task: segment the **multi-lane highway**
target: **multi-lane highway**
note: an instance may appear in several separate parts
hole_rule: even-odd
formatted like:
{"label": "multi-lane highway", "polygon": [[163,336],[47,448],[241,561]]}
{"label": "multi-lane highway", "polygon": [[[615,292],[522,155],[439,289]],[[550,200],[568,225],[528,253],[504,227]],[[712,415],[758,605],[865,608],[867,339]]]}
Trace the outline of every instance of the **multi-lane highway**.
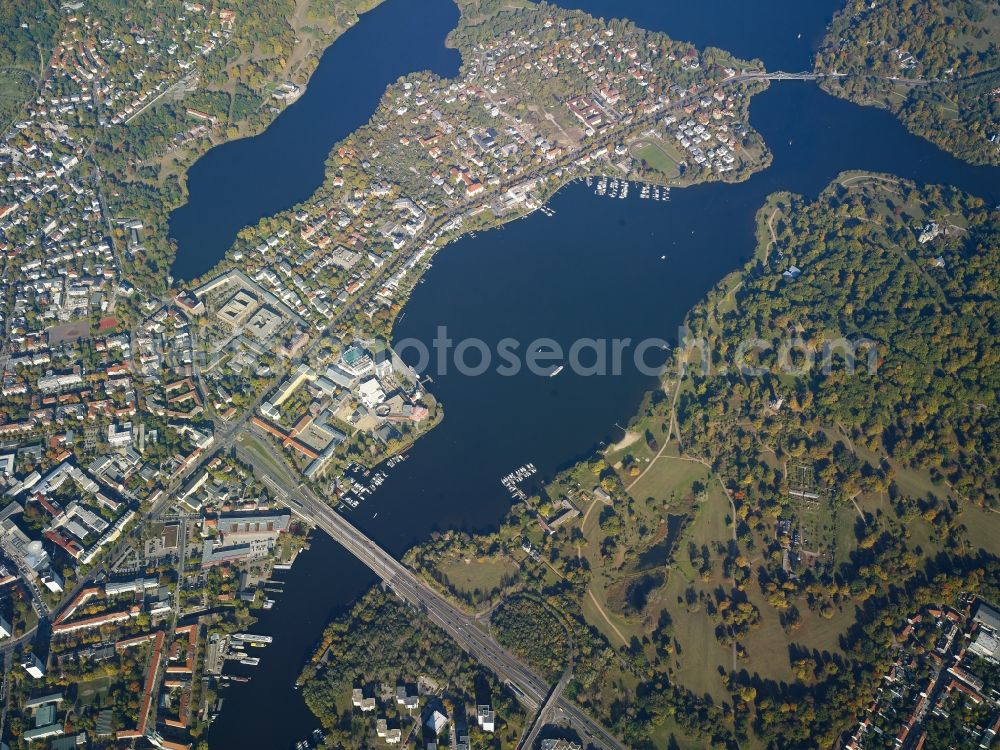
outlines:
{"label": "multi-lane highway", "polygon": [[523,704],[533,711],[544,708],[545,714],[558,716],[575,729],[587,744],[606,750],[625,750],[620,742],[578,707],[561,696],[562,690],[557,687],[554,696],[550,685],[536,672],[502,647],[478,625],[475,618],[458,609],[401,563],[390,555],[280,466],[250,460],[255,471],[297,515],[324,531],[374,572],[399,596],[418,608],[447,633],[468,653],[490,669],[507,684]]}

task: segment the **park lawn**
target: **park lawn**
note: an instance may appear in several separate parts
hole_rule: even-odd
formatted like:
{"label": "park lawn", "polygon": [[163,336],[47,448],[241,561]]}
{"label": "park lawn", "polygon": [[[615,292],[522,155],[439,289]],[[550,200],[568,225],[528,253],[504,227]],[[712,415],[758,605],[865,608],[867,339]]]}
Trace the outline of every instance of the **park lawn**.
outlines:
{"label": "park lawn", "polygon": [[841,503],[837,511],[835,535],[836,552],[834,562],[836,566],[850,563],[852,553],[857,549],[857,537],[855,531],[856,524],[862,520],[852,502]]}
{"label": "park lawn", "polygon": [[638,159],[649,168],[670,179],[679,177],[680,173],[678,162],[668,151],[664,146],[658,143],[647,143],[633,151],[633,156]]}
{"label": "park lawn", "polygon": [[604,458],[609,465],[614,466],[623,459],[625,455],[630,454],[641,460],[650,455],[641,430],[629,430],[620,441],[611,444],[605,449]]}
{"label": "park lawn", "polygon": [[[786,192],[777,192],[768,196],[762,207],[758,209],[756,216],[756,226],[755,235],[756,239],[755,256],[762,261],[767,257],[771,249],[773,242],[772,234],[768,228],[768,218],[773,217],[772,226],[777,227],[780,221],[786,217],[781,210],[787,207],[790,194]],[[741,272],[734,272],[735,276],[742,278]]]}
{"label": "park lawn", "polygon": [[641,638],[644,634],[641,621],[630,620],[612,611],[608,604],[606,587],[614,582],[602,573],[604,566],[600,553],[600,545],[601,533],[599,521],[601,511],[605,506],[595,499],[585,512],[584,521],[580,527],[585,539],[580,544],[579,550],[594,572],[587,593],[580,599],[581,610],[587,622],[599,630],[614,646],[627,645],[633,636]]}
{"label": "park lawn", "polygon": [[691,491],[692,484],[697,481],[708,484],[709,472],[708,468],[697,462],[663,455],[653,463],[646,473],[629,488],[628,492],[636,501],[645,501],[651,497],[660,502],[666,501],[679,502]]}
{"label": "park lawn", "polygon": [[939,543],[933,539],[934,531],[930,524],[925,521],[920,517],[916,517],[905,521],[905,529],[908,536],[908,546],[923,556],[930,556],[939,550]]}
{"label": "park lawn", "polygon": [[[848,604],[844,610],[837,610],[832,618],[828,620],[804,606],[799,606],[802,625],[788,635],[781,626],[779,612],[768,603],[756,582],[750,582],[745,591],[747,598],[760,611],[760,624],[739,641],[747,651],[747,656],[739,666],[766,679],[789,682],[796,680],[791,670],[789,647],[793,645],[822,652],[839,653],[839,637],[854,623],[855,613],[853,605]],[[853,505],[848,504],[850,515],[845,507],[841,507],[837,512],[838,534],[844,526],[850,534],[850,540],[845,540],[844,547],[856,545],[850,523],[858,517]],[[754,540],[759,550],[764,547],[764,537],[755,533]],[[753,561],[754,566],[759,562],[759,558]],[[838,546],[838,556],[841,550]]]}
{"label": "park lawn", "polygon": [[[650,602],[670,613],[679,650],[671,658],[671,679],[700,696],[709,695],[714,702],[721,704],[731,699],[722,679],[732,666],[732,650],[719,643],[715,636],[715,624],[704,610],[688,613],[686,605],[678,602],[690,584],[700,591],[710,592],[727,583],[722,580],[721,560],[715,559],[712,578],[706,582],[692,569],[685,550],[689,541],[700,547],[705,544],[714,549],[714,542],[732,538],[732,527],[727,521],[731,512],[728,499],[707,468],[698,463],[677,458],[661,457],[637,486],[648,486],[652,495],[645,492],[638,494],[637,511],[645,515],[663,515],[660,505],[674,493],[675,505],[686,497],[690,501],[681,509],[692,517],[677,544],[681,551],[668,571],[668,580],[658,591],[651,594]],[[608,608],[606,588],[619,579],[601,575],[599,515],[601,507],[598,503],[580,524],[585,538],[580,545],[580,551],[590,562],[594,575],[589,593],[580,601],[583,617],[616,646],[646,635],[646,624],[642,618],[626,618]],[[693,481],[702,481],[708,486],[703,501],[691,503],[689,495]],[[671,733],[678,735],[676,728],[666,726],[656,729],[667,740]],[[681,747],[698,747],[688,739]],[[654,497],[654,503],[643,502],[650,496]],[[783,651],[787,655],[787,644],[782,644]]]}
{"label": "park lawn", "polygon": [[722,681],[719,667],[727,674],[732,667],[732,650],[718,642],[715,636],[715,624],[703,608],[697,612],[688,612],[683,600],[685,590],[690,586],[699,591],[713,592],[719,585],[728,588],[728,583],[722,580],[721,561],[713,556],[714,565],[712,578],[706,583],[691,565],[685,550],[688,541],[700,548],[704,543],[713,549],[715,540],[731,539],[731,527],[725,522],[730,512],[729,503],[717,482],[709,482],[709,489],[704,500],[697,506],[696,515],[679,541],[680,551],[669,573],[662,600],[673,621],[674,636],[679,648],[672,658],[673,680],[700,696],[707,694],[718,704],[730,701],[729,693]]}
{"label": "park lawn", "polygon": [[794,682],[789,649],[792,645],[811,651],[815,650],[821,653],[840,654],[840,638],[855,622],[856,615],[854,605],[849,602],[836,610],[832,618],[826,619],[804,606],[800,606],[801,625],[788,635],[781,626],[778,611],[768,605],[757,586],[748,586],[746,592],[749,601],[757,607],[761,614],[760,626],[752,630],[740,641],[747,651],[747,658],[739,663],[740,667],[765,679],[779,681]]}
{"label": "park lawn", "polygon": [[[756,583],[752,582],[745,589],[746,598],[760,611],[760,624],[739,640],[746,650],[747,656],[737,666],[768,680],[791,682],[795,680],[791,670],[790,647],[794,645],[812,651],[840,653],[840,638],[855,621],[855,607],[849,603],[837,610],[832,618],[826,619],[804,606],[800,606],[801,626],[788,634],[781,626],[779,612],[769,605]],[[838,549],[838,557],[856,546],[852,523],[858,516],[852,504],[840,508],[837,516]],[[763,547],[763,539],[755,533],[754,539],[759,549]]]}
{"label": "park lawn", "polygon": [[877,518],[880,513],[884,514],[891,510],[891,502],[885,497],[884,493],[876,493],[863,493],[854,500],[864,512]]}
{"label": "park lawn", "polygon": [[832,618],[825,619],[807,607],[799,607],[801,618],[801,626],[791,634],[789,642],[808,648],[832,654],[841,654],[840,643],[840,636],[846,632],[856,621],[856,606],[853,602],[847,601],[837,608]]}
{"label": "park lawn", "polygon": [[746,658],[737,662],[739,669],[745,669],[752,674],[757,674],[764,679],[788,682],[794,681],[788,649],[789,641],[781,625],[778,611],[767,603],[755,583],[750,583],[745,592],[749,601],[756,606],[760,613],[760,624],[738,640],[746,650]]}
{"label": "park lawn", "polygon": [[[668,418],[663,416],[657,416],[642,420],[619,442],[607,447],[604,457],[606,462],[616,468],[626,455],[632,455],[638,462],[642,469],[654,455],[645,438],[646,431],[651,432],[655,439],[661,444],[665,436]],[[621,479],[628,484],[629,478],[623,475]]]}
{"label": "park lawn", "polygon": [[594,598],[588,595],[584,596],[580,604],[582,613],[586,621],[602,633],[608,641],[616,648],[629,645],[632,637],[637,637],[641,638],[644,633],[641,623],[632,622],[611,611],[606,600],[606,594],[602,586],[593,581],[588,591],[593,592]]}
{"label": "park lawn", "polygon": [[592,561],[598,552],[597,544],[600,533],[600,527],[599,522],[601,511],[606,505],[600,500],[594,497],[586,507],[581,508],[583,515],[580,525],[581,532],[585,538],[585,542],[581,548],[585,556]]}
{"label": "park lawn", "polygon": [[[733,538],[731,512],[731,508],[728,498],[717,481],[713,481],[709,474],[706,480],[708,484],[708,490],[704,499],[698,506],[696,522],[692,524],[690,540],[698,546],[706,544],[711,547],[713,542],[717,540],[724,542]],[[682,543],[688,539],[682,539]]]}
{"label": "park lawn", "polygon": [[612,584],[618,578],[610,579],[602,573],[605,564],[600,555],[601,530],[599,520],[604,504],[595,499],[585,508],[581,528],[584,538],[579,544],[579,552],[588,562],[592,571],[594,571],[588,591],[582,598],[580,604],[582,613],[588,623],[599,630],[613,646],[627,645],[633,636],[641,638],[645,634],[642,620],[626,618],[611,610],[608,604],[606,587]]}
{"label": "park lawn", "polygon": [[104,676],[88,680],[82,681],[78,685],[77,699],[79,703],[86,705],[90,705],[107,693],[111,686],[115,681],[114,676]]}
{"label": "park lawn", "polygon": [[957,520],[967,528],[966,537],[970,545],[975,549],[982,548],[995,555],[1000,551],[1000,513],[970,505],[965,505]]}
{"label": "park lawn", "polygon": [[[715,635],[715,624],[703,608],[697,612],[688,612],[684,603],[678,603],[678,598],[682,598],[690,582],[676,569],[671,571],[665,592],[666,608],[673,620],[673,632],[677,649],[671,660],[671,680],[699,696],[709,695],[714,702],[721,705],[730,701],[730,695],[722,680],[722,673],[728,673],[732,665],[732,648],[721,645]],[[719,572],[707,584],[699,579],[693,585],[695,589],[710,591],[722,583]]]}
{"label": "park lawn", "polygon": [[895,483],[902,493],[916,499],[926,499],[930,496],[941,497],[947,493],[946,489],[936,486],[931,479],[928,472],[909,468],[901,465],[897,461],[889,461],[895,471]]}
{"label": "park lawn", "polygon": [[959,121],[961,118],[959,107],[959,103],[955,100],[954,95],[961,93],[960,89],[953,92],[941,88],[928,91],[929,95],[923,100],[936,108],[945,120]]}
{"label": "park lawn", "polygon": [[595,498],[586,508],[582,508],[583,515],[580,525],[580,529],[584,539],[578,542],[578,553],[589,562],[591,569],[597,571],[601,570],[600,547],[601,532],[599,520],[602,509],[606,507],[601,501]]}
{"label": "park lawn", "polygon": [[719,316],[723,316],[731,312],[736,310],[736,292],[739,284],[742,282],[742,274],[738,272],[734,272],[726,277],[721,283],[727,290],[725,295],[719,303],[717,312]]}
{"label": "park lawn", "polygon": [[505,577],[513,575],[518,569],[516,564],[505,555],[495,555],[481,558],[473,558],[451,559],[441,564],[440,569],[454,589],[473,595],[477,590],[485,594],[499,587]]}

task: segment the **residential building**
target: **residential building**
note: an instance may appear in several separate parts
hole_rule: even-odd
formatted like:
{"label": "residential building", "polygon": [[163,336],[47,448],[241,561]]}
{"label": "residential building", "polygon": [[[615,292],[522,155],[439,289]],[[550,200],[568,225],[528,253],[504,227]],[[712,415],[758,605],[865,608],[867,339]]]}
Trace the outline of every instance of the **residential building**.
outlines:
{"label": "residential building", "polygon": [[431,714],[426,720],[425,725],[435,734],[439,735],[444,728],[448,725],[448,718],[439,711],[435,710]]}
{"label": "residential building", "polygon": [[490,705],[477,705],[477,722],[482,731],[491,733],[495,731],[495,714]]}
{"label": "residential building", "polygon": [[22,662],[22,668],[35,679],[42,679],[45,675],[45,666],[41,660],[32,652],[29,653],[24,662]]}

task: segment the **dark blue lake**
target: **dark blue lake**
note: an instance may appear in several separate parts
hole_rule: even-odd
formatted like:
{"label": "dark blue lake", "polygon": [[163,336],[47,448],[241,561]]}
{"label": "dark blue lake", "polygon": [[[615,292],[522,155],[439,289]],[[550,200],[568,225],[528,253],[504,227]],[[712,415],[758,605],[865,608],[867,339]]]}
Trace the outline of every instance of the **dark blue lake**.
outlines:
{"label": "dark blue lake", "polygon": [[639,27],[663,32],[675,39],[691,42],[700,48],[711,46],[725,49],[744,59],[761,59],[769,70],[800,71],[811,69],[815,52],[836,9],[844,4],[835,0],[807,0],[803,2],[789,2],[785,0],[759,0],[755,2],[739,2],[735,0],[555,0],[557,6],[582,10],[596,17],[607,19],[627,17]]}
{"label": "dark blue lake", "polygon": [[[566,345],[579,338],[675,339],[683,315],[724,275],[737,268],[754,250],[754,215],[770,192],[785,189],[813,196],[844,169],[888,171],[920,182],[953,184],[995,202],[1000,196],[1000,170],[968,166],[905,131],[890,114],[834,99],[809,82],[782,82],[753,100],[750,119],[774,152],[773,166],[738,185],[709,184],[672,192],[670,202],[598,197],[583,183],[570,184],[552,199],[553,217],[538,213],[500,229],[460,240],[441,251],[406,307],[395,336],[430,342],[443,325],[453,340],[476,336],[491,346],[508,336],[525,343],[548,336]],[[432,389],[445,405],[445,421],[413,447],[408,460],[390,471],[387,482],[348,517],[392,553],[400,554],[438,529],[494,529],[511,503],[499,478],[526,462],[534,462],[543,480],[619,433],[655,381],[625,357],[621,375],[584,377],[567,370],[554,377],[485,375],[435,374]],[[225,707],[209,736],[212,748],[288,748],[318,725],[291,686],[330,614],[346,606],[375,579],[338,546],[321,536],[288,574],[286,591],[255,629],[277,636],[249,683],[228,688]],[[725,46],[746,57],[762,57],[770,68],[808,68],[812,42],[820,37],[832,11],[832,3],[775,2],[752,4],[714,0],[706,4],[568,0],[562,4],[605,15],[626,15],[645,26],[705,45]],[[353,48],[382,47],[384,40],[417,30],[428,40],[427,58],[409,57],[415,71],[453,62],[440,45],[456,18],[449,0],[391,0],[349,31]],[[274,125],[301,106],[312,107],[310,97],[327,98],[350,68],[333,69],[347,35],[327,52],[305,96]],[[332,132],[343,134],[369,117],[382,89],[354,101],[371,103],[368,110],[344,112],[344,121],[327,122]],[[194,261],[196,243],[182,244],[177,266],[202,274],[221,253]],[[195,211],[210,216],[217,196],[192,190]],[[263,150],[283,148],[299,137],[294,130]],[[299,201],[316,186],[289,188]],[[248,211],[238,220],[246,224],[260,218]],[[229,168],[220,156],[212,169]],[[267,190],[279,193],[277,176]],[[369,85],[384,86],[375,75]]]}
{"label": "dark blue lake", "polygon": [[445,36],[457,25],[458,7],[446,0],[389,0],[368,13],[325,51],[304,95],[282,112],[262,134],[217,146],[196,162],[187,174],[188,202],[171,212],[169,234],[180,249],[170,273],[177,279],[190,279],[210,271],[234,241],[240,229],[306,200],[322,183],[326,158],[334,145],[369,120],[388,85],[410,72],[428,70],[448,78],[457,74],[461,60],[456,50],[445,47]]}

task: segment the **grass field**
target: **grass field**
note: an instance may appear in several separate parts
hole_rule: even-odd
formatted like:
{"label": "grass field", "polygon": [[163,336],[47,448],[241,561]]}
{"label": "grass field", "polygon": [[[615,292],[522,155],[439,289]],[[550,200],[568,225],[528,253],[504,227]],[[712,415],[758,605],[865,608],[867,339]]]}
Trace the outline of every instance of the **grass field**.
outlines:
{"label": "grass field", "polygon": [[470,558],[449,560],[440,566],[440,570],[455,589],[472,595],[477,592],[487,593],[500,586],[505,576],[511,575],[517,571],[517,567],[514,562],[505,556],[494,556],[478,559]]}
{"label": "grass field", "polygon": [[[667,421],[665,417],[656,417],[645,420],[620,442],[609,446],[604,455],[605,459],[609,465],[618,468],[618,464],[627,456],[631,456],[636,459],[641,469],[654,455],[645,438],[647,429],[660,444],[665,437]],[[629,479],[623,475],[623,480],[628,484]]]}
{"label": "grass field", "polygon": [[89,705],[93,703],[107,692],[115,680],[113,676],[107,676],[84,681],[79,683],[77,695],[80,703]]}
{"label": "grass field", "polygon": [[700,696],[708,695],[718,705],[729,701],[729,693],[722,681],[720,670],[727,673],[732,665],[731,650],[721,645],[715,636],[715,625],[703,608],[696,612],[688,612],[683,603],[678,603],[678,598],[683,599],[685,590],[691,585],[697,590],[709,590],[722,581],[713,580],[707,583],[699,582],[692,584],[675,568],[671,573],[665,592],[668,603],[666,607],[673,621],[674,635],[677,646],[671,662],[671,680]]}
{"label": "grass field", "polygon": [[839,639],[855,621],[854,605],[849,603],[834,612],[833,617],[826,619],[804,606],[799,606],[801,617],[801,626],[787,635],[781,626],[777,610],[767,604],[757,587],[748,587],[746,592],[750,601],[757,607],[761,614],[760,627],[751,630],[741,641],[747,652],[747,658],[740,662],[740,667],[765,679],[779,681],[794,681],[789,650],[792,645],[807,650],[833,654],[841,652]]}
{"label": "grass field", "polygon": [[857,538],[855,532],[855,526],[861,520],[853,503],[844,503],[837,510],[835,528],[836,540],[834,562],[835,566],[849,563],[851,559],[851,554],[857,547]]}
{"label": "grass field", "polygon": [[592,584],[588,595],[584,597],[581,603],[581,611],[587,622],[596,628],[616,647],[628,645],[632,637],[642,637],[644,629],[641,622],[627,620],[611,611],[606,599],[606,594],[603,588],[598,584]]}
{"label": "grass field", "polygon": [[708,484],[709,470],[700,463],[663,455],[629,489],[629,494],[636,500],[645,500],[650,497],[658,501],[681,501],[691,490],[692,484],[696,481]]}
{"label": "grass field", "polygon": [[690,535],[685,537],[698,546],[705,544],[711,545],[712,541],[724,541],[732,538],[731,526],[726,522],[731,510],[728,500],[717,481],[709,481],[705,498],[700,504],[695,521],[691,527]]}
{"label": "grass field", "polygon": [[982,548],[994,554],[1000,553],[1000,513],[970,505],[965,507],[958,519],[967,529],[966,537],[970,545],[974,548]]}
{"label": "grass field", "polygon": [[5,125],[18,117],[25,103],[32,97],[34,90],[30,75],[25,71],[12,68],[0,69],[0,122]]}
{"label": "grass field", "polygon": [[[643,594],[646,604],[639,612],[624,607],[629,586],[644,586],[643,576],[668,575],[669,567],[656,564],[643,564],[639,574],[641,554],[609,562],[600,557],[600,543],[603,536],[599,522],[602,505],[585,507],[581,528],[584,538],[579,547],[579,554],[587,559],[594,574],[588,592],[580,603],[586,620],[604,634],[612,644],[621,645],[648,635],[660,610],[676,601],[676,591],[671,596],[669,579],[664,583],[652,582]],[[705,514],[691,493],[693,483],[700,481],[709,486],[709,470],[699,463],[663,455],[654,463],[641,465],[650,467],[631,491],[634,515],[626,535],[628,549],[642,553],[666,540],[668,515],[682,513],[694,519],[699,516],[704,529],[704,540],[727,538],[730,534],[723,517],[720,522],[711,511]],[[703,543],[701,534],[684,529],[677,544],[684,544],[691,533]],[[728,501],[716,487],[718,508],[729,509]]]}
{"label": "grass field", "polygon": [[914,470],[900,465],[896,462],[890,461],[895,471],[895,476],[894,480],[901,492],[914,498],[925,499],[931,496],[940,497],[947,494],[945,490],[934,485],[927,472]]}
{"label": "grass field", "polygon": [[689,612],[682,600],[688,587],[707,592],[724,585],[720,563],[717,559],[710,581],[703,581],[683,550],[689,542],[699,548],[703,545],[713,546],[714,542],[731,538],[731,531],[725,520],[731,511],[728,500],[716,482],[710,482],[705,498],[699,505],[694,518],[680,543],[682,550],[677,556],[677,561],[671,570],[664,594],[665,607],[671,616],[678,649],[673,658],[673,678],[677,683],[699,695],[709,695],[717,703],[728,702],[729,694],[721,679],[720,667],[727,673],[732,665],[732,651],[721,645],[715,637],[715,625],[703,608],[696,612]]}
{"label": "grass field", "polygon": [[669,179],[673,179],[680,176],[679,162],[658,143],[646,142],[633,149],[632,156],[637,159],[648,169],[654,170]]}
{"label": "grass field", "polygon": [[578,547],[580,555],[587,559],[594,573],[588,592],[581,601],[581,610],[586,621],[599,630],[616,647],[627,644],[633,636],[642,637],[643,629],[641,621],[627,619],[611,611],[608,605],[606,587],[612,583],[602,572],[600,549],[601,531],[599,521],[601,509],[605,506],[599,501],[594,500],[591,505],[583,509],[584,515],[581,524],[581,531],[584,536]]}

